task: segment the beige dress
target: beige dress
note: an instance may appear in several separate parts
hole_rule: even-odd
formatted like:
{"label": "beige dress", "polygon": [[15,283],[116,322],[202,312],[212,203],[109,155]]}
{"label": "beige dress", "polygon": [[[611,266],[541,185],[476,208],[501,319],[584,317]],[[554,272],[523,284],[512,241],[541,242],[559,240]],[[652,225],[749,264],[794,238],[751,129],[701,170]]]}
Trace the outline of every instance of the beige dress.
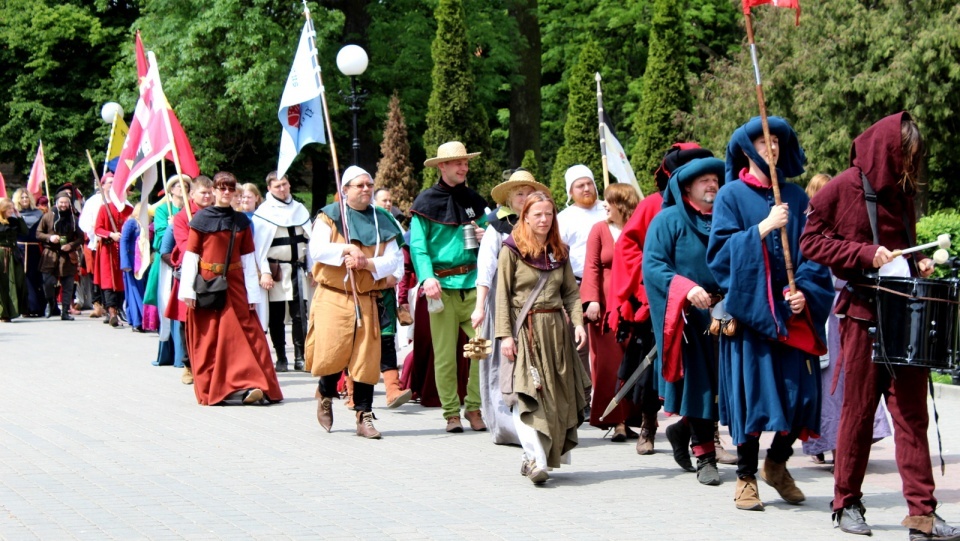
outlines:
{"label": "beige dress", "polygon": [[[536,430],[546,456],[548,467],[560,467],[562,457],[578,444],[577,429],[584,419],[582,413],[586,405],[584,389],[589,387],[589,377],[584,370],[563,311],[567,313],[574,325],[582,325],[582,311],[578,286],[568,261],[553,271],[542,271],[527,264],[512,249],[505,247],[499,254],[496,314],[496,337],[503,338],[513,335],[514,321],[536,284],[540,273],[547,272],[548,277],[516,339],[518,353],[513,374],[513,387],[517,395],[519,414],[522,423]],[[529,341],[528,325],[532,318],[533,343]],[[505,372],[500,377],[509,377]]]}

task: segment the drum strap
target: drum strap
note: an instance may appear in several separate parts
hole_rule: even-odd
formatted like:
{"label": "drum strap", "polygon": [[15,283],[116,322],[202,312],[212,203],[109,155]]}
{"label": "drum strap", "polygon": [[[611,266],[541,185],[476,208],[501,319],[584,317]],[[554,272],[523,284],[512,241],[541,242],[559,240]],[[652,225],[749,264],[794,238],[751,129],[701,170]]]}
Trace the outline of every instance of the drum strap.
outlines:
{"label": "drum strap", "polygon": [[874,244],[879,245],[878,225],[877,214],[877,196],[866,176],[861,169],[860,174],[862,180],[865,197],[868,216],[870,223]]}
{"label": "drum strap", "polygon": [[933,383],[932,374],[928,371],[928,383],[931,400],[933,404],[934,420],[937,433],[939,456],[941,464],[941,475],[945,476],[945,464],[942,452],[942,440],[939,428],[939,415],[936,407],[934,390],[935,390]]}

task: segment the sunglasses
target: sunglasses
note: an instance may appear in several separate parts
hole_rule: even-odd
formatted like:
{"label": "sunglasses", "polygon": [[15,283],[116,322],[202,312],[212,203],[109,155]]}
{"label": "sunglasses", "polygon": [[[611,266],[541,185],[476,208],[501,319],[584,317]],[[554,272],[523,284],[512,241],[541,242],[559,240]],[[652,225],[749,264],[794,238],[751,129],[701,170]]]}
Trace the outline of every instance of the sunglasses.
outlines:
{"label": "sunglasses", "polygon": [[222,192],[235,192],[238,190],[237,189],[234,185],[233,187],[229,186],[219,186],[214,188]]}

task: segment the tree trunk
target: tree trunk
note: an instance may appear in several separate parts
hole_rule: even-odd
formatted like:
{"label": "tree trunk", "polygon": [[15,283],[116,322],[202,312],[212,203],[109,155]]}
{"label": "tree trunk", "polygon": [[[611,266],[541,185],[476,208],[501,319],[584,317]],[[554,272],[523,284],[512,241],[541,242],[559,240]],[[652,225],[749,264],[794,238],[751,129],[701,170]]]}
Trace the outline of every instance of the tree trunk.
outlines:
{"label": "tree trunk", "polygon": [[519,52],[518,74],[520,82],[512,85],[510,101],[509,142],[509,168],[519,167],[527,150],[533,150],[539,163],[541,156],[540,136],[541,132],[541,60],[542,48],[538,12],[538,0],[508,0],[508,12],[517,21],[520,38],[518,42]]}

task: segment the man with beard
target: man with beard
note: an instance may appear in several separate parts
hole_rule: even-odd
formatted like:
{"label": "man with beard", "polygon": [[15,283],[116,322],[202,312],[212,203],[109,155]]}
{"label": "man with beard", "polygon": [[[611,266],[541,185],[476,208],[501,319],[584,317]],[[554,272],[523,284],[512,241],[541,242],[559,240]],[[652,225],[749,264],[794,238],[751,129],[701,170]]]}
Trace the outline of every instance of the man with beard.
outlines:
{"label": "man with beard", "polygon": [[645,290],[650,304],[650,315],[656,339],[658,358],[656,372],[659,393],[664,399],[665,412],[683,417],[666,431],[669,438],[677,424],[686,425],[685,431],[692,434],[694,452],[698,458],[697,477],[700,484],[717,485],[721,484],[714,442],[714,422],[718,419],[717,400],[718,393],[715,339],[708,331],[712,320],[708,309],[718,300],[719,286],[707,266],[705,254],[711,226],[713,204],[724,175],[724,162],[715,158],[695,159],[675,171],[663,195],[663,210],[652,221],[644,244],[643,265]]}
{"label": "man with beard", "polygon": [[286,176],[279,178],[274,170],[266,178],[268,193],[264,201],[254,213],[253,222],[257,261],[260,269],[260,286],[264,290],[258,310],[262,325],[269,332],[277,357],[276,372],[287,372],[288,366],[285,349],[285,322],[288,309],[292,322],[292,338],[294,349],[294,370],[299,371],[304,369],[304,343],[307,313],[305,313],[308,298],[304,291],[303,269],[308,267],[307,248],[310,236],[310,213],[303,205],[292,198],[290,184]]}
{"label": "man with beard", "polygon": [[61,285],[62,307],[59,313],[62,320],[69,321],[74,320],[69,311],[73,295],[74,278],[79,260],[79,254],[83,241],[83,236],[77,224],[77,220],[68,193],[62,192],[56,196],[56,204],[54,210],[45,214],[38,227],[37,236],[44,248],[41,258],[40,270],[43,275],[43,286],[51,317],[57,315],[57,284]]}
{"label": "man with beard", "polygon": [[[471,339],[476,335],[471,322],[471,314],[476,302],[477,248],[466,248],[464,234],[473,232],[478,244],[482,239],[486,222],[486,202],[480,195],[465,185],[470,161],[480,153],[468,153],[462,143],[453,141],[439,145],[436,157],[424,161],[425,167],[438,167],[441,179],[435,185],[419,194],[410,210],[412,214],[410,251],[414,267],[428,301],[438,307],[431,310],[430,319],[434,357],[436,387],[442,406],[447,432],[462,433],[457,376],[457,359],[461,353],[456,348],[459,328]],[[482,419],[478,361],[471,361],[465,401],[465,416],[474,431],[486,431],[486,426]]]}
{"label": "man with beard", "polygon": [[[592,227],[598,222],[606,220],[606,212],[598,196],[593,173],[586,165],[578,164],[566,169],[565,178],[568,206],[557,215],[557,220],[561,239],[569,248],[569,260],[578,285],[582,281],[587,241]],[[589,343],[578,351],[582,363],[586,372],[590,374]],[[587,399],[588,405],[591,401],[588,393]]]}

